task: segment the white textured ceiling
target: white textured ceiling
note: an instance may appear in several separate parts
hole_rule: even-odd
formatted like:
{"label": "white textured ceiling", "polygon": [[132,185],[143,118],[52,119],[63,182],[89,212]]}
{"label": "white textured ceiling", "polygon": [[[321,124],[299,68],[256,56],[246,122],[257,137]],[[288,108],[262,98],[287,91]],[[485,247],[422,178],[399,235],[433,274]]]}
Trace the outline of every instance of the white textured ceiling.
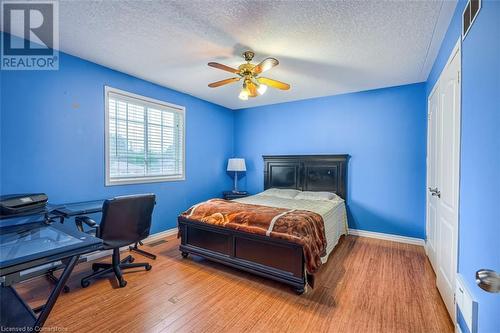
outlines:
{"label": "white textured ceiling", "polygon": [[[60,1],[60,50],[97,63],[233,109],[248,107],[425,81],[428,75],[456,5],[454,1],[241,1],[183,1]],[[230,73],[208,67],[208,61],[215,61],[235,67],[244,61],[240,55],[246,49],[255,50],[257,62],[268,56],[274,56],[281,64],[267,72],[265,76],[292,84],[289,91],[269,89],[265,95],[241,102],[237,97],[241,84],[237,83],[214,89],[206,87],[208,83],[234,76]]]}

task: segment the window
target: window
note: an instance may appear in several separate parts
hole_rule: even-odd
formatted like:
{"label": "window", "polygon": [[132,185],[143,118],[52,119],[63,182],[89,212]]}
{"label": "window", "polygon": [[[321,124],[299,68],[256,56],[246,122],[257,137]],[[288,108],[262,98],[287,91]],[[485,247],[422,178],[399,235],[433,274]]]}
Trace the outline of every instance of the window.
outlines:
{"label": "window", "polygon": [[106,108],[105,122],[106,186],[112,185],[180,180],[185,179],[184,154],[184,126],[185,108],[112,88],[105,86],[105,102]]}

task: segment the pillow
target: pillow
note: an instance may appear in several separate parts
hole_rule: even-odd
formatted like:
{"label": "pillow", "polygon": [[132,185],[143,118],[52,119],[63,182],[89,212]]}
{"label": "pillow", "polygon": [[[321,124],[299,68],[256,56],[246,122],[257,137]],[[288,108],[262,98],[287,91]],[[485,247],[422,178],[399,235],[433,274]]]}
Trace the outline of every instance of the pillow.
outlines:
{"label": "pillow", "polygon": [[298,195],[294,197],[294,199],[309,200],[321,200],[325,201],[332,200],[336,200],[341,199],[335,193],[327,192],[319,192],[307,191],[303,191],[298,194]]}
{"label": "pillow", "polygon": [[300,192],[300,191],[293,189],[285,189],[271,188],[261,193],[261,195],[271,196],[276,197],[288,199],[292,199],[296,197]]}

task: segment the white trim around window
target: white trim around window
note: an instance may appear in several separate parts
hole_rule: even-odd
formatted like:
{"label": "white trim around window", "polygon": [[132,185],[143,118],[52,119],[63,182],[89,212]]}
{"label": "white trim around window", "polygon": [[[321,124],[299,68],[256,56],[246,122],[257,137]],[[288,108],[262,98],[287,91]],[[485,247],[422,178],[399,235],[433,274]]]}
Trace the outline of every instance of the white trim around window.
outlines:
{"label": "white trim around window", "polygon": [[110,87],[104,86],[105,113],[105,186],[185,180],[185,107],[146,97]]}

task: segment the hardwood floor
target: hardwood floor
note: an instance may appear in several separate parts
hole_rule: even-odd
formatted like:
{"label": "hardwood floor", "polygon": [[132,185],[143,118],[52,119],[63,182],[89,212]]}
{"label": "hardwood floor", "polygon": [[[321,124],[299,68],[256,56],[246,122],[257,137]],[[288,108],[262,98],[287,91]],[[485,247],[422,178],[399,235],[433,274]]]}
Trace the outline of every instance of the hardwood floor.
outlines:
{"label": "hardwood floor", "polygon": [[[192,256],[183,260],[178,249],[178,240],[174,237],[168,238],[168,242],[154,247],[146,246],[146,250],[156,253],[158,257],[150,272],[142,271],[128,272],[124,275],[129,284],[125,288],[119,289],[115,280],[105,278],[94,282],[84,290],[79,285],[80,278],[89,273],[89,264],[83,264],[77,267],[70,280],[71,293],[61,295],[46,324],[47,328],[58,328],[59,332],[299,332],[409,332],[438,333],[453,332],[453,326],[435,286],[435,276],[422,247],[360,237],[349,236],[343,238],[318,276],[315,289],[301,296],[296,296],[289,287]],[[48,283],[43,277],[18,285],[17,289],[34,306],[39,305],[46,296]],[[137,261],[149,261],[138,254],[133,254]]]}

